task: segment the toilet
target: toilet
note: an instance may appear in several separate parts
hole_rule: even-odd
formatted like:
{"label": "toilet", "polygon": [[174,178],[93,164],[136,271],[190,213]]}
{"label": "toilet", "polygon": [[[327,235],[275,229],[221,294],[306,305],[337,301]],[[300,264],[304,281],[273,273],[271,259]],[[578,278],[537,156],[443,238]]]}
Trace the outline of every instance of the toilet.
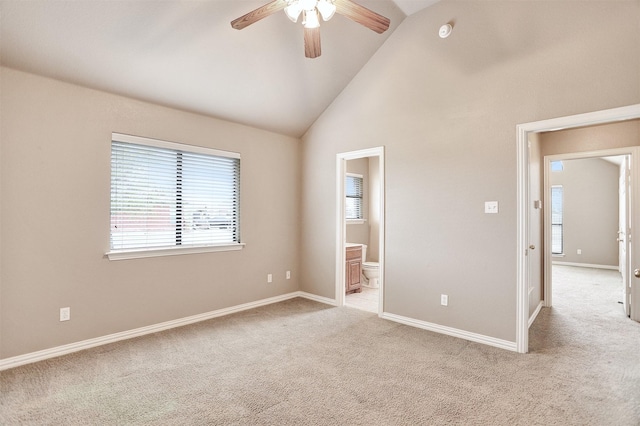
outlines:
{"label": "toilet", "polygon": [[[378,280],[379,278],[379,262],[372,262],[362,261],[362,274],[364,275],[366,283],[362,285],[371,288],[379,288]],[[365,260],[368,258],[366,256],[367,252],[367,246],[363,244],[362,247],[362,259]]]}

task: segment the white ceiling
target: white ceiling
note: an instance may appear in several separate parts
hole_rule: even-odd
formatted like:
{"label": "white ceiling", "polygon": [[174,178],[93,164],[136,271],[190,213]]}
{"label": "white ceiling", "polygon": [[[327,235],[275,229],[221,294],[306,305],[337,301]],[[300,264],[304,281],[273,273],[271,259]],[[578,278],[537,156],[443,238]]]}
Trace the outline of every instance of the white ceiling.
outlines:
{"label": "white ceiling", "polygon": [[390,30],[380,35],[340,15],[321,25],[322,56],[313,60],[304,57],[302,25],[291,23],[281,11],[240,31],[231,28],[230,21],[264,4],[267,0],[152,1],[138,0],[111,1],[107,0],[34,0],[28,1],[0,0],[0,63],[5,66],[139,99],[221,118],[296,137],[301,136],[343,89],[405,17],[434,3],[439,0],[356,0],[360,4],[392,19]]}

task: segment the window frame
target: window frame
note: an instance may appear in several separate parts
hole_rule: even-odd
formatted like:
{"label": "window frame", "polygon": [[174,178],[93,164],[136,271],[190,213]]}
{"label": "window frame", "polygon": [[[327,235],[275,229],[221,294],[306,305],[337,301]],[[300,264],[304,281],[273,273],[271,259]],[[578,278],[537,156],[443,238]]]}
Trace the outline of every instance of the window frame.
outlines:
{"label": "window frame", "polygon": [[[105,253],[109,260],[120,260],[166,256],[213,252],[241,250],[246,244],[241,242],[240,229],[240,194],[238,194],[238,242],[230,242],[207,244],[166,246],[160,247],[117,249],[111,249],[111,214],[109,221],[109,245],[110,249]],[[202,154],[207,155],[241,160],[240,153],[209,148],[149,138],[118,133],[113,132],[110,144],[114,142],[126,143],[146,146],[154,148],[165,149],[188,153]],[[112,170],[110,166],[110,188],[111,186],[111,176]],[[112,200],[109,196],[110,204]]]}
{"label": "window frame", "polygon": [[[551,209],[551,252],[553,256],[564,256],[564,189],[562,184],[558,184],[556,185],[551,185],[550,191],[551,193],[550,203]],[[554,215],[553,211],[554,205],[554,190],[559,190],[560,206],[560,222],[554,222]],[[560,228],[559,237],[561,242],[559,242],[561,251],[559,252],[553,251],[554,244],[553,234],[553,230],[555,226]]]}

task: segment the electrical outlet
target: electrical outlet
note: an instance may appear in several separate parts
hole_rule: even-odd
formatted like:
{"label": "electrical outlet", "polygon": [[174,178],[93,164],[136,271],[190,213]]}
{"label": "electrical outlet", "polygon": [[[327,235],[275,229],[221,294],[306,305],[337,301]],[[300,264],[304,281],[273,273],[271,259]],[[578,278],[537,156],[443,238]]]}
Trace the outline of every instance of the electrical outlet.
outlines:
{"label": "electrical outlet", "polygon": [[286,271],[286,278],[287,280],[291,278],[291,271]]}
{"label": "electrical outlet", "polygon": [[268,274],[267,277],[267,283],[271,283],[273,282],[273,278],[272,274]]}
{"label": "electrical outlet", "polygon": [[441,297],[441,305],[444,306],[448,306],[448,295],[442,294]]}
{"label": "electrical outlet", "polygon": [[581,249],[577,249],[577,254],[580,255],[582,254],[582,250]]}
{"label": "electrical outlet", "polygon": [[60,308],[60,321],[66,321],[70,320],[70,307],[66,307],[64,308]]}

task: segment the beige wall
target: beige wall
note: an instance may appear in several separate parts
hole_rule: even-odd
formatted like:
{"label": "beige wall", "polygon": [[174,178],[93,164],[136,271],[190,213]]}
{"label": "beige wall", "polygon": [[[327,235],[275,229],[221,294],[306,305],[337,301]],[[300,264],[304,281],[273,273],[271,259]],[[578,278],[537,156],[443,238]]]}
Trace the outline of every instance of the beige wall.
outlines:
{"label": "beige wall", "polygon": [[621,122],[571,129],[549,132],[540,133],[541,149],[542,156],[562,154],[597,151],[608,149],[622,148],[640,145],[640,120],[636,119]]}
{"label": "beige wall", "polygon": [[375,156],[376,157],[369,157],[369,216],[369,244],[366,261],[376,262],[379,261],[379,247],[380,225],[380,189],[381,181],[379,168],[380,162],[379,157]]}
{"label": "beige wall", "polygon": [[[554,261],[600,265],[619,266],[617,235],[619,218],[618,214],[619,200],[619,181],[620,169],[617,165],[599,158],[563,160],[563,171],[550,172],[550,185],[562,185],[564,198],[563,207],[563,244],[564,256],[560,257],[554,256]],[[581,254],[577,254],[577,249],[581,249]]]}
{"label": "beige wall", "polygon": [[[1,338],[0,357],[5,358],[249,302],[299,290],[300,140],[207,117],[153,105],[4,68],[1,72],[1,216],[2,247],[1,268]],[[238,152],[241,156],[241,215],[242,237],[247,246],[241,251],[212,253],[110,262],[103,254],[109,250],[110,132],[118,132]],[[71,322],[58,322],[59,308],[71,306]],[[266,284],[267,273],[274,273],[274,283]],[[292,270],[292,280],[285,280],[285,270]]]}
{"label": "beige wall", "polygon": [[[386,191],[386,258],[384,308],[386,312],[510,341],[516,341],[516,124],[640,103],[639,1],[573,2],[506,1],[443,1],[406,19],[344,91],[303,137],[302,289],[329,298],[335,294],[335,154],[385,145]],[[452,36],[443,40],[437,36],[438,28],[445,22],[455,22]],[[499,201],[501,213],[494,215],[483,214],[484,201]],[[440,307],[440,294],[449,294],[449,307]]]}
{"label": "beige wall", "polygon": [[[511,341],[515,340],[516,272],[516,124],[632,104],[640,103],[640,1],[490,2],[444,0],[406,19],[364,68],[305,135],[301,149],[298,140],[207,117],[174,110],[1,68],[0,172],[0,357],[4,358],[248,302],[300,289],[333,299],[335,293],[335,159],[337,153],[385,145],[386,164],[386,248],[385,311]],[[113,131],[236,151],[242,154],[242,236],[247,245],[243,251],[112,262],[103,257],[108,248],[109,206],[109,139]],[[437,37],[437,30],[444,22],[454,22],[454,32],[446,41]],[[483,204],[490,199],[500,202],[499,215],[484,215]],[[58,322],[59,307],[71,306],[71,322]],[[450,297],[447,309],[438,304],[442,292]],[[293,280],[284,280],[284,270],[293,270]],[[274,273],[274,283],[267,286],[265,276]]]}

